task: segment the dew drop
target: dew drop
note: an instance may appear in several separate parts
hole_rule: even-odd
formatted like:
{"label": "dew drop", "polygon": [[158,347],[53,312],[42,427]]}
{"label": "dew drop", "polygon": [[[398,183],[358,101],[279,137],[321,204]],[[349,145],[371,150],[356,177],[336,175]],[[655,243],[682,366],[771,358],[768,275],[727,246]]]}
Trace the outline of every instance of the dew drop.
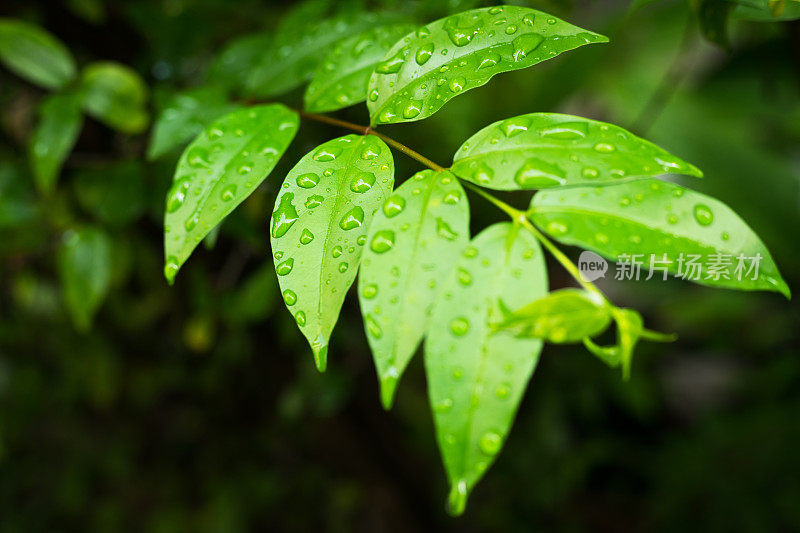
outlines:
{"label": "dew drop", "polygon": [[454,76],[450,81],[449,86],[450,90],[454,93],[458,93],[464,90],[466,86],[466,81],[465,77],[461,76]]}
{"label": "dew drop", "polygon": [[615,151],[616,149],[614,145],[607,143],[598,143],[594,145],[594,150],[601,153],[611,153]]}
{"label": "dew drop", "polygon": [[344,273],[348,270],[349,266],[349,264],[345,262],[341,262],[343,263],[340,263],[338,269],[340,273]]}
{"label": "dew drop", "polygon": [[384,214],[387,218],[392,218],[400,213],[404,210],[406,204],[406,200],[400,195],[394,194],[388,198],[382,206],[382,210]]}
{"label": "dew drop", "polygon": [[592,167],[584,167],[582,170],[582,176],[584,179],[591,180],[597,179],[599,176],[599,172],[596,168]]}
{"label": "dew drop", "polygon": [[232,201],[235,197],[237,188],[236,185],[229,185],[224,187],[220,194],[220,198],[224,201]]}
{"label": "dew drop", "polygon": [[300,311],[296,313],[295,318],[297,325],[301,327],[305,325],[306,323],[306,316],[304,312]]}
{"label": "dew drop", "polygon": [[313,241],[314,237],[313,233],[305,227],[302,232],[299,240],[300,240],[301,244],[305,245],[308,244]]}
{"label": "dew drop", "polygon": [[355,176],[351,182],[350,187],[351,191],[358,193],[364,193],[370,190],[374,184],[376,180],[375,174],[368,172],[363,172],[356,176]]}
{"label": "dew drop", "polygon": [[552,235],[557,235],[555,236],[562,235],[568,233],[569,229],[567,225],[561,222],[555,221],[550,221],[547,226],[547,231]]}
{"label": "dew drop", "polygon": [[382,338],[382,330],[380,326],[373,316],[368,314],[365,318],[365,324],[367,332],[372,336],[377,339]]}
{"label": "dew drop", "polygon": [[546,188],[561,185],[566,182],[564,171],[559,167],[542,160],[535,158],[529,158],[519,169],[515,175],[514,180],[520,187],[527,188]]}
{"label": "dew drop", "polygon": [[359,206],[355,206],[350,210],[340,219],[339,226],[344,230],[351,230],[360,227],[363,223],[365,215],[363,209]]}
{"label": "dew drop", "polygon": [[502,383],[495,389],[495,394],[497,398],[504,399],[508,397],[510,393],[510,384],[506,383]]}
{"label": "dew drop", "polygon": [[695,218],[700,225],[707,226],[713,223],[713,213],[710,208],[706,205],[702,204],[697,204],[694,208],[694,214]]}
{"label": "dew drop", "polygon": [[493,67],[499,63],[501,59],[500,55],[496,53],[490,52],[483,56],[476,70],[480,70]]}
{"label": "dew drop", "polygon": [[283,300],[287,306],[291,306],[295,304],[297,300],[296,292],[288,289],[283,291]]}
{"label": "dew drop", "polygon": [[388,230],[380,230],[375,233],[370,244],[370,249],[377,253],[384,253],[392,248],[394,243],[395,235],[394,231]]}
{"label": "dew drop", "polygon": [[432,55],[434,51],[434,47],[433,43],[427,43],[421,46],[420,46],[416,53],[415,58],[416,62],[420,65],[424,65],[428,61]]}
{"label": "dew drop", "polygon": [[315,187],[319,183],[320,177],[315,173],[305,173],[297,176],[296,181],[297,185],[302,188],[309,189]]}
{"label": "dew drop", "polygon": [[502,437],[497,433],[493,431],[488,431],[479,439],[479,446],[482,452],[488,455],[494,455],[498,453],[502,445]]}
{"label": "dew drop", "polygon": [[466,270],[462,268],[458,268],[457,273],[457,278],[460,284],[464,286],[469,286],[472,282],[472,275]]}
{"label": "dew drop", "polygon": [[166,209],[168,213],[172,213],[178,210],[183,204],[190,185],[189,179],[182,179],[175,182],[172,187],[168,196]]}
{"label": "dew drop", "polygon": [[283,276],[287,275],[292,272],[294,262],[293,258],[290,258],[285,261],[281,263],[276,266],[276,272],[279,276]]}
{"label": "dew drop", "polygon": [[456,239],[458,235],[441,217],[437,217],[436,222],[436,230],[438,235],[443,238],[447,240],[452,241]]}
{"label": "dew drop", "polygon": [[293,193],[287,191],[280,199],[278,207],[272,214],[272,237],[279,238],[286,234],[299,217],[298,213],[292,202],[294,197]]}
{"label": "dew drop", "polygon": [[326,146],[318,149],[314,154],[313,159],[317,161],[324,162],[333,161],[341,154],[342,150],[341,148],[334,146]]}
{"label": "dew drop", "polygon": [[588,134],[588,128],[586,122],[563,122],[540,130],[540,135],[544,137],[562,140],[571,140],[585,138]]}
{"label": "dew drop", "polygon": [[363,147],[361,154],[361,158],[365,160],[371,160],[377,158],[380,154],[382,150],[380,146],[374,143],[370,143]]}
{"label": "dew drop", "polygon": [[534,50],[544,41],[544,37],[537,33],[525,33],[514,39],[512,43],[513,47],[513,52],[512,56],[515,62],[523,60],[526,56]]}
{"label": "dew drop", "polygon": [[442,201],[446,204],[451,205],[457,204],[461,198],[461,192],[458,190],[449,191],[444,197]]}
{"label": "dew drop", "polygon": [[458,317],[452,321],[450,325],[450,329],[453,334],[457,336],[462,336],[466,334],[469,330],[469,324],[468,320],[464,317]]}
{"label": "dew drop", "polygon": [[506,137],[510,138],[527,131],[531,124],[531,119],[524,116],[520,116],[507,119],[500,123],[499,127]]}
{"label": "dew drop", "polygon": [[362,292],[362,296],[367,299],[372,299],[376,296],[378,292],[378,288],[376,284],[368,284],[363,287]]}
{"label": "dew drop", "polygon": [[390,74],[397,73],[402,67],[405,62],[405,58],[409,48],[406,47],[401,49],[392,57],[377,64],[375,71],[381,74]]}

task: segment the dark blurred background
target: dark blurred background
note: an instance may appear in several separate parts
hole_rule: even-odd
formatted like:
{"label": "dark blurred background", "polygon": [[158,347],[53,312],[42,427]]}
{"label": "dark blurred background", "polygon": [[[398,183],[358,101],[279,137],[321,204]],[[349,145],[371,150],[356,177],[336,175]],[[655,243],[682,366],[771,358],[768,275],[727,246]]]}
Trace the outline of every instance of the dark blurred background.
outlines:
{"label": "dark blurred background", "polygon": [[[216,245],[197,249],[170,289],[162,276],[163,201],[179,151],[152,163],[144,160],[149,135],[122,135],[89,118],[51,198],[35,192],[24,149],[44,92],[0,68],[0,531],[408,531],[430,530],[689,531],[800,531],[800,307],[776,294],[716,290],[679,282],[600,282],[616,303],[641,309],[651,328],[680,334],[675,344],[639,346],[629,383],[581,348],[547,346],[502,455],[474,492],[464,517],[455,520],[445,514],[446,480],[435,443],[421,358],[416,357],[401,385],[395,408],[386,414],[380,406],[376,379],[354,294],[349,296],[333,338],[328,373],[317,374],[308,347],[281,303],[269,253],[267,223],[279,182],[295,161],[318,143],[344,132],[335,128],[307,122],[271,177],[223,223]],[[465,138],[494,120],[534,111],[568,112],[615,123],[649,139],[705,170],[706,177],[689,185],[724,200],[765,240],[794,293],[800,286],[800,23],[732,21],[729,52],[703,38],[687,1],[553,0],[527,4],[610,36],[611,44],[582,48],[531,69],[505,74],[454,100],[427,121],[384,128],[385,132],[445,165]],[[288,6],[254,1],[192,0],[3,2],[0,14],[38,23],[65,42],[81,64],[107,58],[133,67],[150,85],[153,113],[175,91],[200,84],[213,57],[234,37],[274,27]],[[89,332],[76,332],[63,306],[54,254],[63,231],[75,222],[99,225],[113,237],[112,287]],[[387,2],[423,22],[479,3],[453,2]],[[500,218],[491,206],[472,196],[474,232]],[[397,153],[398,183],[420,167]],[[357,123],[369,121],[361,104],[336,115]],[[572,284],[556,263],[550,263],[553,288]],[[302,88],[280,100],[299,106]],[[525,195],[511,195],[507,200],[524,207]]]}

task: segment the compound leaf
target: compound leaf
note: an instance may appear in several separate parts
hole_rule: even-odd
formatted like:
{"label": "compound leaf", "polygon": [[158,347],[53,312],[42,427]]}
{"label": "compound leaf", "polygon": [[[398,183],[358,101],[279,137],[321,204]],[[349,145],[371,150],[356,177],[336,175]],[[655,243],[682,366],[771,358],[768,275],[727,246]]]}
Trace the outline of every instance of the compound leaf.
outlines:
{"label": "compound leaf", "polygon": [[499,73],[529,67],[566,51],[591,43],[607,42],[608,38],[574,26],[540,11],[516,6],[498,6],[471,10],[432,22],[395,44],[378,65],[370,78],[367,103],[373,125],[421,120],[433,114],[452,98],[466,91],[485,84],[490,78]]}
{"label": "compound leaf", "polygon": [[519,338],[507,331],[497,331],[491,326],[503,318],[497,303],[499,299],[515,309],[547,293],[547,277],[543,255],[536,239],[518,225],[498,223],[481,232],[466,249],[443,286],[434,306],[424,354],[430,401],[434,417],[437,439],[451,486],[449,509],[454,515],[463,512],[468,494],[494,460],[506,439],[517,408],[537,362],[542,345],[539,339]]}
{"label": "compound leaf", "polygon": [[87,113],[112,128],[124,133],[133,134],[142,132],[146,128],[149,118],[146,106],[148,94],[147,86],[138,74],[127,66],[112,62],[96,62],[89,65],[83,70],[81,84],[83,97],[82,106]]}
{"label": "compound leaf", "polygon": [[310,79],[322,58],[322,52],[341,39],[375,26],[383,21],[382,17],[374,13],[357,12],[344,14],[323,20],[310,19],[278,32],[270,47],[263,51],[260,61],[255,65],[247,79],[246,90],[249,95],[257,97],[268,97],[281,94],[297,87]]}
{"label": "compound leaf", "polygon": [[397,41],[415,29],[413,25],[402,24],[391,26],[381,26],[344,39],[336,44],[317,68],[305,94],[305,108],[311,112],[325,112],[341,109],[366,100],[367,84],[374,67]]}
{"label": "compound leaf", "polygon": [[225,91],[217,87],[210,86],[191,89],[175,94],[161,112],[155,122],[147,153],[148,159],[153,160],[184,144],[202,132],[207,125],[216,119],[241,107],[236,104],[229,102],[226,96]]}
{"label": "compound leaf", "polygon": [[82,128],[83,120],[81,112],[81,100],[79,96],[71,93],[50,95],[43,101],[39,108],[39,121],[31,137],[29,144],[29,159],[36,184],[41,192],[50,193],[54,188],[62,166],[75,144]]}
{"label": "compound leaf", "polygon": [[326,368],[328,343],[347,291],[354,281],[359,265],[369,226],[375,212],[391,192],[394,178],[394,164],[389,148],[376,136],[347,135],[322,144],[302,158],[286,177],[272,215],[271,242],[276,270],[285,303],[311,346],[318,369],[323,372]]}
{"label": "compound leaf", "polygon": [[76,72],[75,60],[65,45],[51,34],[40,27],[20,20],[10,19],[0,19],[0,60],[13,72],[31,82],[48,89],[61,89],[75,78]]}
{"label": "compound leaf", "polygon": [[593,336],[605,330],[611,319],[610,311],[606,304],[595,295],[583,290],[569,288],[552,292],[543,298],[536,300],[513,312],[509,312],[495,328],[503,330],[510,330],[520,337],[540,338],[552,343],[567,343],[580,342],[583,338]]}
{"label": "compound leaf", "polygon": [[646,177],[667,173],[684,174],[703,177],[699,170],[655,145],[628,132],[620,127],[576,116],[548,113],[532,113],[499,121],[481,130],[465,142],[456,153],[451,171],[458,176],[488,188],[504,190],[549,188],[554,187],[618,182],[622,179]]}
{"label": "compound leaf", "polygon": [[177,165],[173,184],[167,196],[165,219],[165,248],[166,264],[164,272],[170,284],[180,268],[200,241],[226,216],[256,189],[271,171],[294,137],[299,125],[298,115],[279,103],[252,107],[235,111],[215,121],[186,148]]}
{"label": "compound leaf", "polygon": [[387,409],[391,408],[397,383],[420,342],[429,322],[433,303],[441,284],[469,240],[469,205],[462,187],[451,173],[426,170],[418,173],[392,193],[375,217],[370,227],[359,276],[359,297],[367,335],[378,373],[383,405]]}
{"label": "compound leaf", "polygon": [[778,291],[789,297],[789,290],[766,247],[749,226],[726,205],[715,199],[672,183],[651,179],[644,179],[606,187],[569,189],[539,192],[532,200],[530,214],[533,221],[547,233],[562,243],[581,246],[627,265],[622,273],[631,278],[642,267],[659,272],[663,278],[668,272],[701,284],[743,290],[763,290]]}
{"label": "compound leaf", "polygon": [[90,326],[96,311],[104,300],[109,288],[111,276],[111,240],[101,229],[93,227],[71,229],[64,233],[57,257],[58,267],[61,281],[64,303],[76,327],[80,330],[87,330]]}

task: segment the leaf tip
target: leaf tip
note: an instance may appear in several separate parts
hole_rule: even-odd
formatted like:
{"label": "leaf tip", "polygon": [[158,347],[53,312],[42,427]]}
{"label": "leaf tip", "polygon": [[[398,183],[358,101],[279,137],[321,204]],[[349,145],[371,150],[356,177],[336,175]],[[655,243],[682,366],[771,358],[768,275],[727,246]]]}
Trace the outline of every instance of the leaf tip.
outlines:
{"label": "leaf tip", "polygon": [[447,503],[447,513],[455,517],[460,516],[464,513],[468,496],[467,482],[463,479],[459,479],[452,483]]}
{"label": "leaf tip", "polygon": [[396,368],[392,367],[393,372],[388,372],[380,377],[380,390],[381,402],[384,410],[389,411],[393,406],[397,385],[399,378]]}
{"label": "leaf tip", "polygon": [[168,260],[165,265],[164,270],[164,275],[167,281],[170,286],[174,285],[175,278],[179,269],[179,266],[176,261],[172,260]]}
{"label": "leaf tip", "polygon": [[323,344],[317,343],[313,343],[312,348],[313,354],[316,367],[319,372],[324,373],[327,367],[327,355],[328,347],[327,343]]}

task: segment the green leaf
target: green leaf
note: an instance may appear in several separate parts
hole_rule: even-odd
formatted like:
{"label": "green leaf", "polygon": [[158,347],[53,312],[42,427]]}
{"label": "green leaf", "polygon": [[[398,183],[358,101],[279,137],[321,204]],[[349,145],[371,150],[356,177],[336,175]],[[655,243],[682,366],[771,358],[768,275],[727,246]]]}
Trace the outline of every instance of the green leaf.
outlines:
{"label": "green leaf", "polygon": [[503,318],[497,303],[499,298],[512,307],[519,307],[547,293],[547,278],[543,254],[535,238],[516,224],[498,223],[481,232],[466,249],[439,294],[431,317],[424,354],[430,401],[434,417],[437,439],[451,486],[449,509],[454,515],[463,512],[470,491],[495,459],[505,441],[520,401],[537,362],[543,342],[536,339],[517,338],[511,332],[494,330],[491,325]]}
{"label": "green leaf", "polygon": [[388,410],[392,405],[397,383],[417,348],[429,323],[432,306],[441,284],[469,240],[469,205],[462,187],[451,173],[426,170],[418,173],[391,194],[371,224],[359,276],[359,297],[367,335],[378,373],[383,405]]}
{"label": "green leaf", "polygon": [[355,279],[369,226],[375,212],[391,192],[394,178],[394,165],[390,149],[376,136],[347,135],[324,143],[303,157],[286,177],[272,215],[271,242],[277,274],[285,303],[311,346],[318,370],[325,371],[329,340],[347,291]]}
{"label": "green leaf", "polygon": [[[627,265],[623,273],[633,278],[637,260],[642,270],[654,265],[661,278],[668,272],[701,284],[743,290],[763,290],[778,291],[789,297],[789,290],[766,247],[750,227],[726,205],[715,199],[672,183],[651,179],[646,179],[622,184],[595,188],[580,188],[539,192],[532,200],[530,214],[533,221],[548,234],[563,243],[580,246]],[[748,270],[756,265],[758,271]]]}
{"label": "green leaf", "polygon": [[520,337],[539,338],[552,343],[570,343],[579,342],[585,337],[591,337],[605,330],[611,320],[610,311],[606,304],[595,295],[583,290],[569,288],[552,292],[543,298],[536,300],[513,312],[508,313],[495,328],[510,330]]}
{"label": "green leaf", "polygon": [[266,178],[295,136],[299,123],[298,115],[281,104],[271,104],[237,110],[215,121],[185,149],[176,168],[173,185],[167,195],[165,219],[165,276],[170,283],[199,242]]}
{"label": "green leaf", "polygon": [[397,41],[416,28],[411,25],[381,26],[344,39],[335,45],[316,69],[312,81],[305,92],[305,108],[311,112],[323,112],[341,109],[366,100],[367,84],[374,67]]}
{"label": "green leaf", "polygon": [[86,331],[90,326],[94,316],[107,294],[111,276],[111,240],[101,229],[93,227],[71,229],[64,233],[57,257],[58,268],[61,281],[64,303],[77,329]]}
{"label": "green leaf", "polygon": [[728,0],[691,0],[691,4],[697,16],[701,32],[708,40],[726,49],[730,48],[729,38],[727,29],[730,16],[733,10],[736,6],[735,2]]}
{"label": "green leaf", "polygon": [[770,21],[782,21],[795,20],[800,18],[800,3],[796,0],[737,0],[732,15],[734,18],[746,20],[767,22]]}
{"label": "green leaf", "polygon": [[608,42],[606,37],[581,29],[542,12],[512,5],[471,10],[436,21],[409,35],[393,46],[376,68],[369,81],[368,106],[372,123],[393,123],[420,120],[433,114],[452,98],[466,91],[485,84],[490,78],[499,73],[529,67],[561,53],[591,43]]}
{"label": "green leaf", "polygon": [[13,72],[31,82],[48,89],[61,89],[75,78],[76,72],[75,60],[64,44],[48,32],[36,25],[19,20],[2,18],[0,22],[0,60]]}
{"label": "green leaf", "polygon": [[141,215],[145,208],[146,184],[145,186],[146,167],[138,160],[122,160],[96,168],[83,169],[75,173],[74,184],[75,194],[81,207],[106,225],[113,226],[121,226],[131,222]]}
{"label": "green leaf", "polygon": [[488,188],[504,190],[535,189],[577,185],[613,183],[625,179],[646,177],[669,173],[684,174],[703,177],[699,170],[655,145],[617,126],[576,116],[547,113],[532,113],[499,121],[481,130],[465,142],[456,153],[452,170],[457,176]]}
{"label": "green leaf", "polygon": [[207,75],[208,81],[241,93],[246,85],[247,79],[251,72],[259,63],[265,51],[269,50],[272,40],[272,35],[267,33],[256,33],[237,38],[226,45],[216,58],[210,67]]}
{"label": "green leaf", "polygon": [[640,314],[636,310],[615,308],[612,312],[617,328],[617,344],[612,346],[599,346],[588,337],[584,338],[584,344],[589,351],[613,368],[622,365],[623,379],[630,379],[630,369],[634,350],[644,331],[643,320]]}
{"label": "green leaf", "polygon": [[146,106],[148,91],[146,85],[137,73],[128,67],[114,62],[97,62],[89,65],[83,70],[81,83],[83,95],[83,108],[87,113],[110,127],[127,134],[139,133],[146,129],[149,118]]}
{"label": "green leaf", "polygon": [[208,124],[220,117],[241,107],[228,101],[225,91],[217,87],[209,86],[192,89],[175,94],[159,115],[154,124],[153,131],[147,153],[147,158],[153,160],[167,153],[189,141],[203,131]]}
{"label": "green leaf", "polygon": [[385,18],[373,13],[358,12],[321,20],[314,18],[306,20],[292,28],[277,32],[275,39],[270,47],[263,51],[260,61],[252,70],[247,81],[246,91],[250,96],[265,97],[279,95],[297,87],[309,80],[323,57],[322,52],[329,48],[340,39],[373,27],[380,23],[386,22]]}
{"label": "green leaf", "polygon": [[62,166],[75,144],[82,128],[83,120],[81,112],[81,101],[79,96],[70,93],[52,95],[46,98],[39,107],[39,121],[31,137],[29,144],[29,159],[36,184],[40,191],[48,193],[53,191]]}

